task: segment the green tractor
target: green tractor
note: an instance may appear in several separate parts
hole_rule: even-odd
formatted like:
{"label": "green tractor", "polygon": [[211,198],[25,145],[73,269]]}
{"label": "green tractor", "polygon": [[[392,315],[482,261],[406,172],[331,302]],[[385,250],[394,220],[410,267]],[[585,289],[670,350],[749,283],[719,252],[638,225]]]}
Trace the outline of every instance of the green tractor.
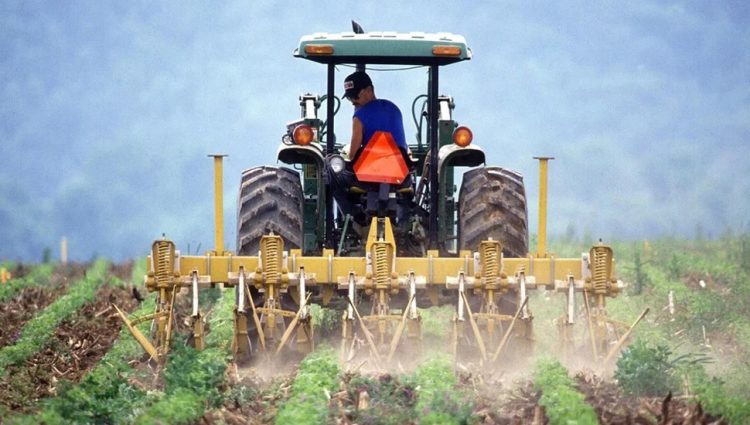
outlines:
{"label": "green tractor", "polygon": [[[453,117],[455,104],[452,97],[439,94],[439,71],[441,67],[472,59],[471,52],[462,36],[447,34],[364,32],[355,24],[355,33],[317,34],[303,37],[293,55],[328,66],[326,95],[305,94],[300,96],[301,118],[288,124],[278,152],[278,160],[293,167],[260,166],[243,171],[239,193],[237,224],[237,255],[257,255],[261,238],[270,231],[282,237],[287,248],[300,248],[306,254],[319,254],[323,248],[334,249],[337,255],[362,255],[371,217],[386,215],[390,217],[400,256],[423,257],[428,250],[438,250],[443,255],[456,255],[463,249],[475,250],[481,241],[491,238],[501,241],[505,256],[524,257],[528,252],[527,207],[522,177],[518,173],[502,168],[485,166],[485,152],[472,142],[472,131],[458,124]],[[332,170],[350,169],[355,165],[347,159],[346,145],[337,139],[334,126],[341,101],[335,94],[337,67],[347,65],[363,70],[369,66],[424,67],[429,71],[426,92],[415,96],[411,109],[417,135],[405,157],[409,175],[402,184],[383,189],[381,185],[362,182],[350,190],[352,202],[359,206],[357,215],[347,214],[334,202],[326,174]],[[457,199],[455,195],[456,167],[476,167],[464,173]],[[373,199],[379,196],[381,208],[373,207]],[[345,125],[350,126],[350,119],[343,119]]]}
{"label": "green tractor", "polygon": [[[327,66],[327,93],[300,95],[301,117],[287,125],[277,158],[290,167],[260,166],[243,171],[239,190],[236,252],[224,251],[223,230],[221,155],[214,155],[215,173],[216,247],[204,255],[184,255],[166,238],[153,242],[145,283],[148,290],[159,294],[155,313],[131,320],[119,313],[133,335],[154,360],[164,361],[168,352],[175,319],[175,298],[182,288],[190,288],[193,295],[192,340],[197,348],[203,348],[203,321],[197,292],[220,285],[235,289],[233,352],[237,359],[279,354],[288,346],[302,353],[315,347],[310,303],[341,310],[341,354],[350,361],[363,337],[375,364],[412,357],[408,354],[396,357],[403,339],[422,345],[421,316],[417,306],[448,304],[455,306],[450,340],[454,355],[465,353],[487,365],[504,355],[505,346],[513,346],[513,354],[525,357],[531,347],[533,317],[528,306],[528,291],[542,288],[567,294],[567,309],[560,326],[563,343],[572,347],[578,294],[583,294],[593,358],[598,361],[611,359],[632,331],[614,333],[612,329],[627,329],[607,316],[605,298],[617,296],[624,284],[616,278],[613,250],[599,243],[579,258],[557,258],[546,251],[546,202],[547,156],[540,159],[539,234],[536,253],[529,252],[527,204],[522,176],[513,171],[485,164],[485,152],[472,142],[472,131],[453,120],[454,99],[439,92],[440,67],[472,59],[464,37],[446,33],[363,32],[355,23],[353,33],[304,35],[293,55]],[[335,93],[337,68],[346,66],[362,70],[426,68],[428,77],[426,92],[415,95],[411,108],[416,137],[406,149],[398,148],[391,133],[377,131],[361,153],[354,153],[350,162],[346,144],[337,141],[334,124],[341,102]],[[334,200],[331,182],[342,172],[353,171],[357,178],[346,190],[345,207]],[[146,337],[135,325],[152,320],[151,337]],[[466,168],[456,196],[457,170]],[[386,179],[380,171],[398,169]]]}

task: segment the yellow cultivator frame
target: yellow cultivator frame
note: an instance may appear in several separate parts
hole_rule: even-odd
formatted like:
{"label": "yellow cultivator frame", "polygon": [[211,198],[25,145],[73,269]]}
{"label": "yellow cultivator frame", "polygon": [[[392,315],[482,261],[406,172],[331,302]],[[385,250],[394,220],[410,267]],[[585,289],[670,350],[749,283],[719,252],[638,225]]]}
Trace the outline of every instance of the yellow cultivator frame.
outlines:
{"label": "yellow cultivator frame", "polygon": [[[464,335],[471,335],[483,363],[497,360],[513,334],[530,342],[533,318],[528,301],[529,291],[542,288],[568,294],[568,310],[561,330],[565,340],[576,317],[576,294],[582,294],[588,313],[588,324],[594,360],[610,359],[622,340],[613,348],[606,329],[616,323],[607,318],[605,299],[617,295],[624,286],[616,277],[612,249],[598,244],[579,258],[557,258],[545,251],[546,225],[540,226],[540,252],[521,258],[503,258],[501,241],[485,240],[473,251],[460,251],[457,256],[440,256],[439,251],[427,251],[425,257],[398,257],[390,221],[386,218],[373,218],[364,257],[336,257],[333,250],[323,249],[320,255],[306,257],[300,249],[285,250],[282,238],[272,234],[262,237],[260,251],[255,256],[236,256],[223,249],[223,224],[217,221],[215,250],[202,255],[182,255],[170,240],[157,240],[152,246],[145,283],[149,291],[158,292],[156,312],[131,321],[120,311],[121,316],[137,340],[154,360],[163,360],[168,350],[173,329],[175,296],[183,288],[189,288],[193,295],[193,335],[197,348],[202,348],[203,330],[197,295],[200,289],[221,285],[236,288],[234,347],[236,356],[243,357],[255,351],[273,354],[288,346],[295,331],[297,349],[309,350],[314,347],[309,304],[313,292],[317,294],[316,301],[327,305],[336,294],[347,298],[342,331],[342,352],[346,352],[355,333],[360,332],[376,363],[392,358],[404,334],[413,339],[421,339],[420,319],[417,308],[418,294],[425,294],[436,304],[441,294],[452,293],[456,308],[453,326],[454,344]],[[540,223],[546,216],[546,169],[546,157],[540,161],[544,199],[540,199]],[[372,299],[371,312],[359,312],[354,301],[356,293]],[[518,308],[512,314],[501,313],[497,302],[508,296]],[[283,309],[279,301],[281,294],[290,294],[299,307],[296,311]],[[409,301],[401,311],[393,312],[389,301],[400,293]],[[142,334],[134,325],[147,320],[153,321],[150,339]],[[221,156],[214,156],[217,182],[221,181]],[[256,306],[250,289],[264,297],[262,307]],[[216,200],[216,217],[222,217],[221,202]],[[254,349],[250,329],[254,330],[259,346]],[[471,299],[481,301],[481,307],[472,309]],[[218,182],[216,197],[222,194]]]}

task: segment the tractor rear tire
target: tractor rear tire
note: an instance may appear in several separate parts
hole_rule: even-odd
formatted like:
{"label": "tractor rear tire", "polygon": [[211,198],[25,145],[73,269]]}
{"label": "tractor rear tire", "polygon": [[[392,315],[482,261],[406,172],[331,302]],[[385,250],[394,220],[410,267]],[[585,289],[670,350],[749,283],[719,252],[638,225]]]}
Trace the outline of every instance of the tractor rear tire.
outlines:
{"label": "tractor rear tire", "polygon": [[526,257],[528,253],[528,217],[525,192],[522,176],[516,172],[498,167],[485,167],[471,170],[464,173],[459,196],[458,211],[459,215],[458,234],[460,249],[475,251],[479,248],[480,242],[492,238],[501,242],[503,247],[503,254],[507,257]]}
{"label": "tractor rear tire", "polygon": [[284,238],[284,250],[301,248],[303,241],[303,193],[299,175],[296,171],[284,167],[262,166],[243,170],[239,192],[237,226],[237,255],[246,255],[257,256],[260,249],[260,241],[262,236],[271,232]]}

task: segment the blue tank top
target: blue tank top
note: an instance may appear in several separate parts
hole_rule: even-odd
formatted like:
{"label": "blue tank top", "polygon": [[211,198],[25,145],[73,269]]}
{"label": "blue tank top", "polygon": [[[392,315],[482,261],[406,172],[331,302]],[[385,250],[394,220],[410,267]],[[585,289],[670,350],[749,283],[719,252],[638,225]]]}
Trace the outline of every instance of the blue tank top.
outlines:
{"label": "blue tank top", "polygon": [[397,146],[406,150],[408,148],[405,138],[402,116],[398,107],[393,103],[384,99],[374,99],[358,109],[354,112],[354,116],[362,122],[364,135],[363,133],[362,147],[366,146],[376,131],[385,131],[390,132]]}

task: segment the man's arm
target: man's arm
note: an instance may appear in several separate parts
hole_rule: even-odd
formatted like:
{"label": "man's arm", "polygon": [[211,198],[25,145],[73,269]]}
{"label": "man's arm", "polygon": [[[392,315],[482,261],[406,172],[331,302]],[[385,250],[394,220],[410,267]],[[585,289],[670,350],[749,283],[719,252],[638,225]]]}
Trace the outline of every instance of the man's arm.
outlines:
{"label": "man's arm", "polygon": [[361,121],[356,116],[353,119],[351,142],[349,152],[349,160],[353,159],[359,150],[362,144],[363,132],[363,126]]}

